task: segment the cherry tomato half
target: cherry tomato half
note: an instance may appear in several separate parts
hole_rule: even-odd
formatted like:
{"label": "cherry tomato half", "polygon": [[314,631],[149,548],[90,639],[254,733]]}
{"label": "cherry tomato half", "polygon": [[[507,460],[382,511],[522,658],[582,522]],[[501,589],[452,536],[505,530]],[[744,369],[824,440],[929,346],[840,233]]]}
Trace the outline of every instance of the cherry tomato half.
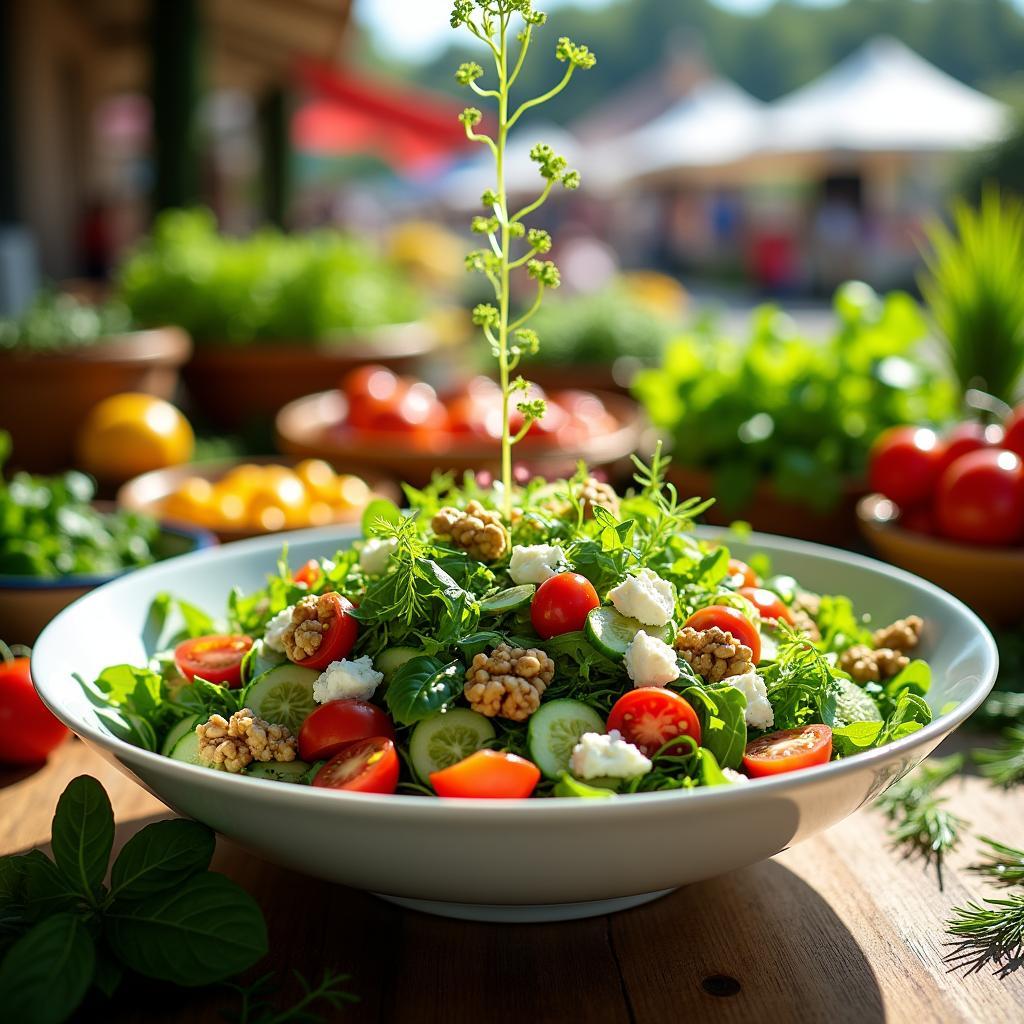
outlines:
{"label": "cherry tomato half", "polygon": [[760,581],[752,568],[746,563],[738,559],[730,558],[728,565],[728,577],[735,587],[757,587]]}
{"label": "cherry tomato half", "polygon": [[241,686],[241,662],[253,643],[250,637],[238,634],[226,635],[210,635],[188,639],[177,646],[174,652],[174,660],[179,673],[190,682],[197,676],[209,682],[233,688]]}
{"label": "cherry tomato half", "polygon": [[304,584],[308,587],[314,586],[320,578],[321,574],[321,569],[319,564],[315,559],[311,559],[293,574],[293,581],[297,584]]}
{"label": "cherry tomato half", "polygon": [[969,543],[996,545],[1010,545],[1024,539],[1024,463],[1014,452],[998,449],[984,449],[962,456],[945,471],[939,483],[936,499],[936,517],[939,531],[948,538]]}
{"label": "cherry tomato half", "polygon": [[1020,403],[1014,410],[1005,422],[1005,433],[1002,443],[1003,447],[1017,454],[1020,458],[1024,460],[1024,403]]}
{"label": "cherry tomato half", "polygon": [[311,784],[317,787],[376,794],[394,794],[400,774],[400,762],[392,739],[380,736],[374,736],[346,745],[318,771]]}
{"label": "cherry tomato half", "polygon": [[737,640],[752,651],[752,660],[755,665],[760,661],[761,643],[757,629],[743,613],[732,607],[721,605],[711,605],[697,611],[687,619],[684,625],[699,631],[716,627],[728,632]]}
{"label": "cherry tomato half", "polygon": [[29,657],[21,657],[0,662],[0,762],[11,764],[36,764],[44,761],[52,750],[68,735],[68,730],[45,706],[38,696],[31,681]]}
{"label": "cherry tomato half", "polygon": [[356,699],[341,699],[328,702],[316,708],[307,716],[300,729],[298,738],[300,759],[311,762],[332,757],[344,747],[356,741],[375,736],[394,737],[394,727],[386,713],[375,705]]}
{"label": "cherry tomato half", "polygon": [[449,767],[429,774],[430,782],[439,797],[472,798],[522,799],[531,796],[540,778],[540,770],[530,761],[517,755],[488,749],[482,749]]}
{"label": "cherry tomato half", "polygon": [[869,466],[869,483],[872,490],[879,492],[900,506],[908,506],[927,500],[935,488],[945,447],[933,430],[909,426],[901,426],[887,429],[876,440],[871,450]]}
{"label": "cherry tomato half", "polygon": [[830,728],[822,724],[810,724],[801,727],[776,732],[757,738],[747,745],[743,761],[743,765],[748,775],[755,778],[788,772],[826,763],[830,760],[832,749],[832,733]]}
{"label": "cherry tomato half", "polygon": [[[618,730],[625,740],[636,745],[648,758],[656,753],[675,736],[685,735],[691,737],[699,746],[701,738],[701,730],[698,716],[688,701],[673,691],[658,687],[637,687],[618,699],[612,708],[607,721],[608,731]],[[684,753],[688,751],[688,744],[669,748],[668,753]]]}
{"label": "cherry tomato half", "polygon": [[307,668],[323,670],[332,662],[346,658],[354,647],[358,634],[358,621],[349,613],[355,606],[346,598],[335,592],[328,592],[320,595],[318,607],[318,616],[324,624],[320,645],[315,652],[300,659],[290,657],[293,662]]}
{"label": "cherry tomato half", "polygon": [[738,592],[752,602],[763,619],[774,620],[780,619],[791,624],[794,620],[792,613],[777,595],[771,591],[757,587],[741,587]]}
{"label": "cherry tomato half", "polygon": [[583,629],[589,612],[600,605],[600,600],[594,587],[583,575],[571,572],[563,572],[552,577],[540,585],[533,597],[531,605],[531,621],[536,632],[544,639]]}

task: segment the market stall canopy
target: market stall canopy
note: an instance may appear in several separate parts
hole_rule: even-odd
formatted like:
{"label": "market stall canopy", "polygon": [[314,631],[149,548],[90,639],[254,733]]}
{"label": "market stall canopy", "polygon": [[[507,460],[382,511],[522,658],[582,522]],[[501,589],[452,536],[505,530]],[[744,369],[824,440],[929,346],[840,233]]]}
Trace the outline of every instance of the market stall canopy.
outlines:
{"label": "market stall canopy", "polygon": [[940,70],[894,38],[880,36],[864,45],[826,74],[771,105],[761,127],[764,151],[771,153],[813,153],[835,151],[863,153],[945,153],[974,150],[997,141],[1007,129],[1007,107]]}

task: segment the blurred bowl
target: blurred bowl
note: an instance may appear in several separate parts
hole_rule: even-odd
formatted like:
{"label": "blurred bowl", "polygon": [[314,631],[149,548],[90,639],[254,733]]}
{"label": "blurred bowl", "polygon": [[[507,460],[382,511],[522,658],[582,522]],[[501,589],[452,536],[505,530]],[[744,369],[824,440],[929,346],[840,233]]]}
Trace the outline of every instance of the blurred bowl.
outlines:
{"label": "blurred bowl", "polygon": [[[161,513],[163,504],[188,478],[200,478],[214,484],[240,465],[252,464],[261,466],[276,465],[292,468],[296,463],[291,459],[271,456],[215,460],[191,463],[151,472],[136,477],[124,484],[117,493],[117,503],[120,507],[170,521],[187,529],[197,528],[209,530],[220,542],[225,543],[278,531],[266,531],[248,528],[233,529],[176,520]],[[364,478],[371,489],[367,502],[377,497],[385,497],[397,501],[400,494],[398,487],[391,481],[377,476],[366,477],[360,470],[346,470]],[[351,523],[360,521],[365,504],[354,506],[350,515],[337,519],[335,523]]]}
{"label": "blurred bowl", "polygon": [[[297,458],[321,458],[333,464],[386,471],[415,486],[426,485],[435,471],[500,473],[500,443],[437,432],[420,436],[402,431],[354,431],[345,426],[348,408],[345,396],[338,390],[312,395],[289,404],[276,417],[277,440],[282,450]],[[620,425],[613,432],[589,438],[586,442],[571,449],[527,441],[516,447],[513,453],[516,465],[549,479],[572,476],[581,459],[592,469],[612,466],[626,459],[639,446],[646,422],[637,404],[621,395],[595,392]]]}
{"label": "blurred bowl", "polygon": [[880,556],[892,563],[930,580],[961,599],[993,625],[1015,625],[1024,621],[1024,547],[1002,548],[961,544],[903,528],[899,523],[899,511],[893,503],[879,494],[868,494],[858,503],[857,511],[861,532]]}
{"label": "blurred bowl", "polygon": [[[93,589],[135,570],[125,569],[113,573],[94,575],[78,575],[50,578],[0,574],[0,637],[9,644],[19,643],[31,646],[46,625],[64,608]],[[217,538],[210,532],[202,529],[162,523],[156,546],[157,560],[161,561],[218,545]]]}

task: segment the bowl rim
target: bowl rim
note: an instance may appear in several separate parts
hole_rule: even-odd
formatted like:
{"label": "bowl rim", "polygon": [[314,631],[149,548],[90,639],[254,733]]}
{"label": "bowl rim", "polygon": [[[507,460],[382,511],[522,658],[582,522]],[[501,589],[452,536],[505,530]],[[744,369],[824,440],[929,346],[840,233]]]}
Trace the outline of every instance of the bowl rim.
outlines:
{"label": "bowl rim", "polygon": [[[977,688],[962,702],[914,733],[888,744],[845,759],[744,784],[632,794],[621,800],[589,800],[567,797],[515,800],[423,797],[401,794],[368,794],[295,786],[285,787],[295,805],[322,810],[352,804],[361,814],[386,817],[398,813],[420,816],[416,820],[429,821],[432,816],[480,814],[502,820],[525,815],[542,818],[571,813],[579,816],[644,814],[654,805],[674,806],[678,803],[747,800],[752,783],[765,798],[811,787],[830,778],[846,776],[879,767],[933,740],[935,744],[974,713],[994,686],[999,660],[994,637],[976,614],[962,602],[925,579],[878,560],[852,552],[777,535],[752,532],[739,538],[728,528],[698,526],[695,532],[704,539],[734,538],[750,545],[766,544],[781,552],[842,561],[873,572],[881,572],[922,590],[973,625],[983,642],[983,667]],[[225,773],[181,762],[131,744],[104,732],[89,722],[61,714],[61,707],[44,678],[49,644],[64,630],[64,622],[75,615],[78,604],[94,599],[95,590],[65,608],[47,626],[36,642],[32,657],[33,678],[38,694],[48,708],[78,736],[113,753],[122,764],[138,763],[225,794],[237,793],[238,780]],[[318,541],[339,544],[359,536],[354,531],[328,528],[295,531],[233,543],[213,552],[211,557],[235,557],[283,545]],[[118,578],[105,585],[113,589],[138,581],[137,573],[149,573],[155,576],[210,555],[201,550],[136,570],[132,577]],[[283,795],[280,782],[248,777],[245,784],[263,787],[264,796]],[[42,671],[34,671],[40,660]]]}

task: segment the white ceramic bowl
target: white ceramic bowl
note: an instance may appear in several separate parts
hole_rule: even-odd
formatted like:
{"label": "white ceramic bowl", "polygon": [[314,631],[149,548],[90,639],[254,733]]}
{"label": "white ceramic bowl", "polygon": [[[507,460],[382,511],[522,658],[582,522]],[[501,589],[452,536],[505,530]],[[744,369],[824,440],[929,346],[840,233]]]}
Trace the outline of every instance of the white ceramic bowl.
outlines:
{"label": "white ceramic bowl", "polygon": [[928,699],[937,717],[929,726],[895,744],[842,761],[767,780],[689,792],[650,793],[604,801],[549,799],[514,802],[349,794],[232,776],[177,762],[131,746],[105,732],[71,673],[92,677],[112,662],[144,663],[143,622],[152,596],[166,589],[212,612],[222,612],[230,586],[256,590],[273,569],[284,540],[294,565],[332,552],[352,535],[334,528],[246,541],[144,569],[90,593],[60,614],[41,636],[33,656],[33,676],[44,702],[77,734],[175,810],[199,820],[275,863],[381,895],[404,905],[454,917],[512,921],[568,919],[613,911],[645,902],[685,884],[712,877],[765,859],[845,818],[918,763],[983,701],[994,681],[998,660],[992,637],[971,610],[931,584],[868,558],[796,541],[755,533],[744,544],[729,542],[738,555],[758,549],[771,555],[776,571],[791,573],[812,590],[846,594],[881,622],[914,612],[925,619],[921,653],[933,665],[934,683]]}

